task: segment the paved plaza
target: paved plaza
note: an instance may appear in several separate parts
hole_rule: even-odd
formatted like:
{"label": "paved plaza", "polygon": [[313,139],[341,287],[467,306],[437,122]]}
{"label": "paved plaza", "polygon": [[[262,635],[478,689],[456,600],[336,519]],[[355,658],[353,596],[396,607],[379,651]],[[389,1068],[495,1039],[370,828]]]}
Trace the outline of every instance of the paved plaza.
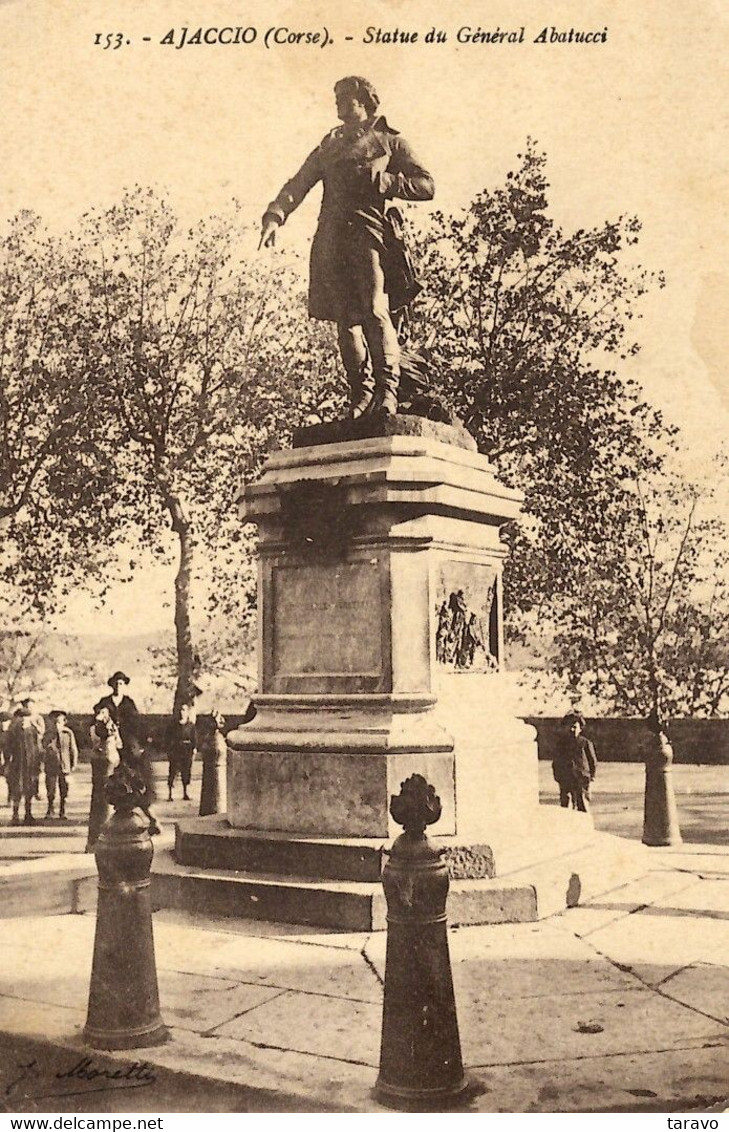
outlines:
{"label": "paved plaza", "polygon": [[[729,769],[676,767],[676,786],[686,845],[647,851],[645,874],[577,908],[538,923],[453,929],[450,939],[463,1054],[473,1089],[466,1103],[470,1111],[702,1111],[725,1107],[729,1093]],[[377,1075],[386,935],[382,933],[349,934],[247,921],[193,919],[181,912],[159,911],[154,918],[162,1014],[173,1036],[168,1045],[122,1054],[92,1054],[82,1044],[95,923],[93,915],[28,916],[0,919],[0,1045],[3,1049],[0,1094],[8,1111],[380,1111],[372,1091]],[[640,835],[641,766],[603,764],[595,793],[596,826],[632,838]],[[3,843],[25,859],[39,851],[63,854],[82,847],[82,781],[77,780],[68,828],[2,829]],[[163,825],[197,807],[181,803],[159,804]],[[548,766],[541,766],[542,783],[553,798]]]}
{"label": "paved plaza", "polygon": [[[71,780],[71,791],[67,808],[69,822],[40,820],[31,831],[25,826],[9,827],[10,807],[0,804],[0,861],[24,860],[84,850],[90,794],[90,767],[82,764]],[[678,764],[673,771],[683,836],[686,842],[729,847],[729,766],[692,766]],[[640,841],[641,836],[644,775],[642,763],[601,763],[593,790],[593,816],[597,829]],[[196,763],[193,771],[192,802],[181,801],[181,787],[176,785],[174,802],[159,801],[154,804],[163,829],[163,844],[173,841],[175,820],[197,815],[200,785],[200,764]],[[548,762],[539,762],[540,797],[543,804],[558,804],[557,788]],[[155,774],[159,799],[166,798],[166,763],[155,763]],[[36,802],[34,812],[41,820],[46,808],[44,802]],[[4,800],[4,785],[0,780],[0,796]]]}

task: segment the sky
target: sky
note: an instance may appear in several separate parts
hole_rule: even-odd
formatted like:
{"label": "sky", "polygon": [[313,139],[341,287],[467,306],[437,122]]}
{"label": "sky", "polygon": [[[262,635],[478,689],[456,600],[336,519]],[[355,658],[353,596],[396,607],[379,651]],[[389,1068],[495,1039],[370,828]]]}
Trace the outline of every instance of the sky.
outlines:
{"label": "sky", "polygon": [[[436,179],[436,207],[458,210],[482,187],[500,183],[530,135],[548,154],[553,216],[568,230],[627,213],[642,218],[641,262],[667,274],[667,287],[649,296],[637,334],[644,349],[623,368],[684,432],[692,471],[703,472],[729,431],[729,275],[723,261],[729,238],[729,80],[729,9],[718,0],[511,0],[361,2],[198,0],[0,0],[0,92],[5,120],[0,136],[0,220],[25,207],[38,211],[54,228],[67,228],[89,207],[110,203],[131,183],[154,184],[168,190],[183,219],[193,220],[238,198],[254,219],[335,121],[331,88],[342,74],[364,74],[376,85],[387,119],[406,136]],[[169,616],[170,571],[153,571],[113,595],[110,605],[93,618],[100,631],[138,631],[157,615],[161,625]],[[255,42],[246,45],[194,44],[178,48],[182,28],[255,28]],[[281,233],[283,245],[304,249],[312,234],[318,202],[314,193]],[[458,28],[517,31],[524,27],[524,43],[457,43]],[[275,27],[326,34],[328,45],[265,45],[266,31]],[[608,32],[605,43],[533,43],[544,29]],[[368,30],[419,32],[417,43],[365,43]],[[89,601],[80,595],[67,616],[80,627],[89,619]],[[422,42],[431,27],[446,32],[447,43]]]}

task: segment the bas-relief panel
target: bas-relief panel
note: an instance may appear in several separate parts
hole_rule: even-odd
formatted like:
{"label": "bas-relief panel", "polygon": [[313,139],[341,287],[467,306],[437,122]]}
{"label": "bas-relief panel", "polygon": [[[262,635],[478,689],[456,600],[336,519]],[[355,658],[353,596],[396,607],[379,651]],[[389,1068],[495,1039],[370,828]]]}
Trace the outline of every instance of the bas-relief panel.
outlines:
{"label": "bas-relief panel", "polygon": [[499,595],[497,568],[484,564],[449,559],[438,565],[436,578],[435,629],[435,656],[439,668],[459,672],[487,672],[499,666]]}

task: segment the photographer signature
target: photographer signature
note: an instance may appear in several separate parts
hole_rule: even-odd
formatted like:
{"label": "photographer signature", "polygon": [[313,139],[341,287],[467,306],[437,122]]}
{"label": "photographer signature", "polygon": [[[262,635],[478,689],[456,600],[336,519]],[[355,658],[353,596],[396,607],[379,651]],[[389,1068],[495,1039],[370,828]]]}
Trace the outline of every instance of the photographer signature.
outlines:
{"label": "photographer signature", "polygon": [[[77,1059],[67,1068],[60,1069],[54,1073],[43,1071],[36,1057],[26,1061],[18,1061],[16,1067],[17,1073],[6,1086],[2,1095],[6,1101],[18,1096],[22,1086],[32,1082],[68,1082],[103,1083],[103,1089],[82,1089],[83,1092],[105,1091],[110,1088],[136,1088],[149,1086],[156,1082],[157,1076],[153,1067],[147,1062],[134,1061],[130,1064],[116,1067],[99,1065],[93,1057],[83,1056]],[[35,1098],[70,1095],[69,1091],[61,1086],[57,1091],[40,1094],[35,1094]],[[29,1096],[27,1089],[22,1091],[25,1096]]]}

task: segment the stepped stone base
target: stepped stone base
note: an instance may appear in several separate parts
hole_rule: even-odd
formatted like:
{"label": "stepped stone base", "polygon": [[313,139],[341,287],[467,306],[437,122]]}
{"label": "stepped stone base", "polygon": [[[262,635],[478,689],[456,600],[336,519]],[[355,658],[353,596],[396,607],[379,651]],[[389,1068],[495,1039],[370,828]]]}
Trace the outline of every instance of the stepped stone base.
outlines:
{"label": "stepped stone base", "polygon": [[413,415],[399,414],[394,417],[382,418],[363,417],[353,420],[347,418],[297,428],[293,430],[292,444],[294,449],[359,440],[396,436],[411,436],[444,443],[471,451],[476,451],[477,445],[473,437],[460,422],[444,423]]}
{"label": "stepped stone base", "polygon": [[[386,908],[380,876],[387,852],[384,842],[376,839],[320,839],[231,829],[224,817],[216,816],[178,822],[175,854],[157,854],[153,874],[153,900],[156,906],[179,908],[195,913],[313,925],[351,931],[383,930],[386,926]],[[529,824],[514,835],[502,829],[489,845],[462,845],[453,837],[432,838],[444,849],[452,879],[448,907],[449,923],[456,925],[535,921],[623,883],[645,870],[645,850],[641,845],[595,831],[588,818],[550,807],[539,807]]]}

